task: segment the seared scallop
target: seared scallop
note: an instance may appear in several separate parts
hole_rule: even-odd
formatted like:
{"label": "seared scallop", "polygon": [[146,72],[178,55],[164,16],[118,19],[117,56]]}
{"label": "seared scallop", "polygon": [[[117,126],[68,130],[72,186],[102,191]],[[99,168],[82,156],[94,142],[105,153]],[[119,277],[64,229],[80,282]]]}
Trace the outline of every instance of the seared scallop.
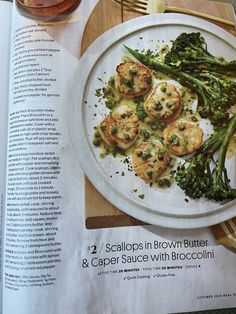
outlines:
{"label": "seared scallop", "polygon": [[138,136],[140,129],[140,122],[138,117],[130,107],[126,105],[120,105],[117,109],[113,111],[111,115],[106,116],[99,125],[98,130],[104,142],[110,146],[116,146],[122,149],[126,149],[132,146],[135,142]]}
{"label": "seared scallop", "polygon": [[176,119],[180,113],[182,108],[182,101],[181,96],[179,92],[175,86],[169,83],[165,82],[161,82],[156,86],[146,99],[144,103],[144,109],[145,111],[151,119],[160,121],[168,123]]}
{"label": "seared scallop", "polygon": [[169,151],[175,155],[180,156],[190,154],[194,152],[199,149],[202,143],[203,139],[203,132],[201,128],[197,125],[191,122],[183,120],[177,120],[168,125],[168,126],[164,131],[164,144],[168,147]]}
{"label": "seared scallop", "polygon": [[131,61],[127,61],[118,65],[116,69],[117,73],[115,80],[115,85],[117,89],[121,95],[127,98],[133,98],[139,96],[146,95],[150,90],[152,86],[152,75],[150,70],[145,66],[140,63],[135,62]]}
{"label": "seared scallop", "polygon": [[142,142],[136,147],[132,153],[132,165],[137,175],[146,182],[151,183],[157,183],[159,178],[163,173],[166,169],[170,162],[170,158],[168,153],[165,147],[159,142],[155,142],[150,141],[146,142]]}

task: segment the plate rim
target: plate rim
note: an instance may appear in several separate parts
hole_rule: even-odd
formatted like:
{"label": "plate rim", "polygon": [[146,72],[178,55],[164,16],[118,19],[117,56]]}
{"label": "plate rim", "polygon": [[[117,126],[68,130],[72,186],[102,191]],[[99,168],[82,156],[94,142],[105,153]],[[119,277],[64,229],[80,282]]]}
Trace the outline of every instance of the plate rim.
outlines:
{"label": "plate rim", "polygon": [[[75,72],[75,77],[72,91],[70,109],[71,109],[69,127],[69,132],[75,154],[85,174],[100,193],[110,202],[122,211],[131,216],[142,221],[158,226],[177,229],[189,229],[205,227],[222,222],[233,217],[236,213],[235,209],[231,206],[232,201],[221,207],[213,211],[196,214],[178,216],[177,214],[171,214],[151,211],[144,205],[131,203],[128,197],[119,191],[119,195],[109,180],[102,172],[100,167],[96,166],[96,174],[94,177],[94,171],[91,166],[91,161],[97,163],[95,158],[88,148],[87,135],[83,126],[84,123],[81,112],[83,111],[84,95],[85,90],[90,73],[100,57],[113,45],[118,41],[140,29],[155,26],[161,26],[173,24],[184,25],[198,28],[211,33],[225,41],[226,43],[231,45],[233,49],[236,49],[236,38],[223,29],[216,25],[196,17],[188,16],[182,14],[168,13],[162,14],[155,14],[139,17],[113,27],[96,39],[84,53]],[[80,132],[74,132],[74,125],[79,125]],[[79,81],[80,87],[78,90],[78,76],[83,79]],[[112,40],[108,40],[111,34],[112,34]],[[89,65],[89,72],[87,67],[83,64]]]}

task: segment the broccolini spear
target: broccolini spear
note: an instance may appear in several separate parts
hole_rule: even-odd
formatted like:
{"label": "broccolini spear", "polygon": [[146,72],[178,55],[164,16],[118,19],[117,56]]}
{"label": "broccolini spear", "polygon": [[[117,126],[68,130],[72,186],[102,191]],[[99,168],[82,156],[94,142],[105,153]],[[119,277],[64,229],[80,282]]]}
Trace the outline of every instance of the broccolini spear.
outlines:
{"label": "broccolini spear", "polygon": [[[230,181],[228,178],[225,162],[226,154],[230,139],[233,134],[236,130],[236,114],[229,121],[226,127],[220,129],[209,137],[202,145],[199,150],[182,165],[178,167],[175,179],[178,185],[185,193],[188,196],[195,199],[203,196],[217,201],[221,201],[234,198],[236,197],[236,189],[233,189],[230,185]],[[214,160],[213,155],[219,148],[219,154],[217,162]],[[212,170],[210,165],[213,160],[214,167]]]}
{"label": "broccolini spear", "polygon": [[180,70],[187,71],[191,71],[198,72],[203,70],[207,70],[227,75],[236,76],[236,60],[230,61],[226,61],[222,58],[218,58],[210,53],[209,53],[207,49],[207,45],[204,39],[199,32],[197,33],[182,33],[172,42],[172,46],[169,52],[165,56],[165,63]]}
{"label": "broccolini spear", "polygon": [[222,78],[220,75],[208,71],[204,71],[200,73],[194,73],[190,74],[176,69],[166,64],[161,63],[155,58],[149,55],[144,54],[125,46],[126,49],[139,61],[148,67],[156,71],[159,71],[166,74],[175,79],[181,84],[191,89],[197,93],[199,97],[199,104],[198,111],[202,117],[207,118],[212,122],[214,126],[220,125],[228,120],[229,116],[227,111],[232,105],[236,103],[236,82]]}

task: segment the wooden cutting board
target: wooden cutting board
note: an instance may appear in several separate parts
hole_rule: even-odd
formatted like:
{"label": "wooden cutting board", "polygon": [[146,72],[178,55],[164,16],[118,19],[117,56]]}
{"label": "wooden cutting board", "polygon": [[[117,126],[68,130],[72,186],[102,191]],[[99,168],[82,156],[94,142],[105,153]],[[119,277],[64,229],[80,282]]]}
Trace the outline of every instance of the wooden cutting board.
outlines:
{"label": "wooden cutting board", "polygon": [[[85,184],[85,197],[86,219],[86,227],[89,229],[98,228],[115,227],[135,225],[142,225],[146,224],[133,218],[119,210],[104,198],[95,188],[86,177]],[[86,50],[91,43],[103,33],[112,27],[141,15],[140,14],[128,11],[112,0],[101,0],[96,6],[89,19],[84,34],[82,44],[82,53]],[[191,9],[234,21],[233,7],[230,4],[204,0],[168,0],[166,4]],[[219,23],[215,23],[235,35],[236,35],[235,28]]]}

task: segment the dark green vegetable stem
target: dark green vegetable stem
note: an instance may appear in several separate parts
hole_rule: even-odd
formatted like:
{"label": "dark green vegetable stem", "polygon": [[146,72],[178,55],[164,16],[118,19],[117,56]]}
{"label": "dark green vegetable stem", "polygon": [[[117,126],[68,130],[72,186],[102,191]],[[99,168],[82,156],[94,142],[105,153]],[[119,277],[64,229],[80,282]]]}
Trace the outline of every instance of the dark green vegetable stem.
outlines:
{"label": "dark green vegetable stem", "polygon": [[229,117],[228,110],[236,101],[236,84],[234,81],[223,79],[219,74],[208,72],[210,71],[204,71],[200,73],[193,73],[191,74],[180,71],[166,64],[161,63],[157,59],[152,57],[153,56],[143,54],[126,46],[124,47],[139,61],[148,67],[156,71],[159,71],[166,74],[175,79],[181,84],[191,89],[197,93],[199,97],[200,102],[198,108],[199,113],[202,117],[207,118],[211,121],[213,125],[218,126],[227,121]]}
{"label": "dark green vegetable stem", "polygon": [[[226,155],[230,140],[236,129],[236,114],[230,120],[226,127],[212,134],[202,145],[198,152],[196,153],[177,169],[176,180],[181,189],[183,189],[186,195],[192,198],[199,198],[203,196],[218,201],[222,201],[236,197],[236,189],[233,189],[230,185],[230,181],[228,178],[225,162]],[[219,157],[217,161],[215,161],[213,155],[219,148]],[[214,166],[212,170],[211,168],[212,160]]]}
{"label": "dark green vegetable stem", "polygon": [[183,33],[178,36],[172,43],[172,47],[165,57],[165,63],[170,65],[180,70],[187,71],[201,72],[203,69],[227,75],[236,76],[236,60],[230,61],[226,61],[222,58],[219,58],[213,55],[207,50],[207,46],[205,41],[199,32],[194,32],[192,33]]}

